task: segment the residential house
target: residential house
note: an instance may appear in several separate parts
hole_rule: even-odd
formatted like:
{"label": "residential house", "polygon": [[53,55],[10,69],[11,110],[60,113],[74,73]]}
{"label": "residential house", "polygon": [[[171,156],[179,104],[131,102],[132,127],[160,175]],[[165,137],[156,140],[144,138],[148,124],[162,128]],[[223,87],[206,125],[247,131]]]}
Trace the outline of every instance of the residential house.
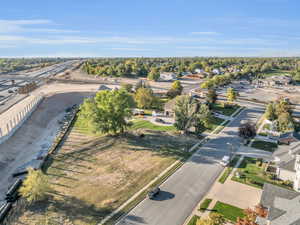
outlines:
{"label": "residential house", "polygon": [[202,69],[201,69],[198,68],[193,71],[196,73],[202,73],[206,72]]}
{"label": "residential house", "polygon": [[272,76],[265,79],[261,79],[257,81],[256,81],[259,86],[282,86],[291,84],[293,80],[292,79],[291,77],[286,75],[281,75],[283,76]]}
{"label": "residential house", "polygon": [[300,134],[298,132],[294,132],[295,131],[291,132],[288,132],[280,135],[278,141],[278,142],[282,144],[286,144],[288,145],[293,142],[297,142],[300,141]]}
{"label": "residential house", "polygon": [[267,210],[267,217],[262,217],[258,216],[255,222],[259,225],[300,225],[300,193],[280,187],[267,183],[265,183],[264,186],[260,202],[261,206]]}
{"label": "residential house", "polygon": [[280,146],[277,151],[276,150],[273,154],[275,164],[276,172],[277,177],[282,180],[287,181],[292,181],[294,190],[300,192],[300,142],[295,142],[287,146]]}
{"label": "residential house", "polygon": [[170,116],[171,117],[175,116],[174,110],[175,111],[176,98],[174,98],[165,103],[164,108],[164,113],[166,116]]}
{"label": "residential house", "polygon": [[105,85],[101,85],[98,87],[98,91],[107,90],[113,90]]}
{"label": "residential house", "polygon": [[222,74],[221,73],[220,69],[214,69],[213,68],[212,73],[216,75]]}
{"label": "residential house", "polygon": [[171,72],[162,72],[161,74],[160,72],[160,76],[159,80],[164,81],[172,81],[176,79],[177,79],[177,75],[175,73]]}

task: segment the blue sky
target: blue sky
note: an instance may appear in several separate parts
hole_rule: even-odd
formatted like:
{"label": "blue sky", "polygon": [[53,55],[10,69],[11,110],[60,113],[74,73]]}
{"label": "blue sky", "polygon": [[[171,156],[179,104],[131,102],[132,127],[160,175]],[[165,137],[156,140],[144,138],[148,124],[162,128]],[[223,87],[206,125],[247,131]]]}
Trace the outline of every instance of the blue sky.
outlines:
{"label": "blue sky", "polygon": [[67,57],[138,56],[274,56],[300,56],[300,0],[294,0],[141,0],[46,0],[42,1],[32,0],[6,0],[1,2],[0,15],[0,57],[34,57],[38,56],[51,57],[63,56]]}

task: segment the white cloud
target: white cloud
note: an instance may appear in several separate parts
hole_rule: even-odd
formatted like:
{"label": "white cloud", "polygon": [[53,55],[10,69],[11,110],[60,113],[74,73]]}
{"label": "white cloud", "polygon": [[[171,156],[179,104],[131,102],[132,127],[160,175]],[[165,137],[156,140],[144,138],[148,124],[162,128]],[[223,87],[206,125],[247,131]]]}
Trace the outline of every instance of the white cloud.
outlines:
{"label": "white cloud", "polygon": [[72,30],[59,29],[43,28],[32,28],[32,26],[43,25],[48,25],[46,26],[52,25],[52,26],[56,24],[50,20],[0,20],[0,33],[18,33],[31,32],[50,33],[71,33],[78,32],[80,31]]}

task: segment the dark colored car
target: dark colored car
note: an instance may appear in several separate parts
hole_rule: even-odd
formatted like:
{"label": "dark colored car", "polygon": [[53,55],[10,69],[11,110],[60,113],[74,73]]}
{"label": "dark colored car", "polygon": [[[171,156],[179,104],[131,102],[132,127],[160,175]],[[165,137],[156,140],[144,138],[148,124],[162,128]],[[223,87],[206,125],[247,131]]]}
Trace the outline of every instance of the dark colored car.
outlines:
{"label": "dark colored car", "polygon": [[165,121],[164,120],[160,118],[156,118],[155,121],[156,122],[161,123],[165,123]]}
{"label": "dark colored car", "polygon": [[160,192],[160,188],[158,187],[156,188],[155,188],[149,191],[148,194],[149,199],[154,199]]}

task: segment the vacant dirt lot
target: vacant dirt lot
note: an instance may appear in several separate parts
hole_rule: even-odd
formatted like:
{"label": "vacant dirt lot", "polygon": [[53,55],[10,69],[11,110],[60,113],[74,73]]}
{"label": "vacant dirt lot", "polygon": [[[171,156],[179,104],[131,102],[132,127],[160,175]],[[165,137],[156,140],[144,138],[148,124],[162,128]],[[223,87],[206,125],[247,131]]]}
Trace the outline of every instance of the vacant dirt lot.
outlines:
{"label": "vacant dirt lot", "polygon": [[62,119],[65,113],[66,108],[75,104],[81,103],[84,97],[91,95],[91,93],[83,92],[72,92],[68,93],[52,94],[44,100],[32,115],[14,135],[0,146],[0,201],[4,199],[4,194],[9,186],[14,180],[11,175],[15,170],[16,168],[29,161],[42,149],[42,146],[50,146],[54,138],[59,127],[58,121]]}
{"label": "vacant dirt lot", "polygon": [[188,144],[191,145],[196,141],[191,139],[188,143],[186,139],[166,133],[156,132],[148,132],[143,139],[133,134],[129,134],[119,137],[104,136],[104,137],[89,136],[85,134],[78,128],[74,128],[69,134],[61,148],[54,157],[47,171],[53,185],[54,191],[51,195],[51,200],[34,205],[28,208],[21,216],[17,222],[12,224],[19,224],[28,225],[35,224],[45,215],[59,220],[61,224],[70,224],[81,225],[96,224],[105,216],[114,210],[176,160],[184,158],[187,155],[180,150]]}

